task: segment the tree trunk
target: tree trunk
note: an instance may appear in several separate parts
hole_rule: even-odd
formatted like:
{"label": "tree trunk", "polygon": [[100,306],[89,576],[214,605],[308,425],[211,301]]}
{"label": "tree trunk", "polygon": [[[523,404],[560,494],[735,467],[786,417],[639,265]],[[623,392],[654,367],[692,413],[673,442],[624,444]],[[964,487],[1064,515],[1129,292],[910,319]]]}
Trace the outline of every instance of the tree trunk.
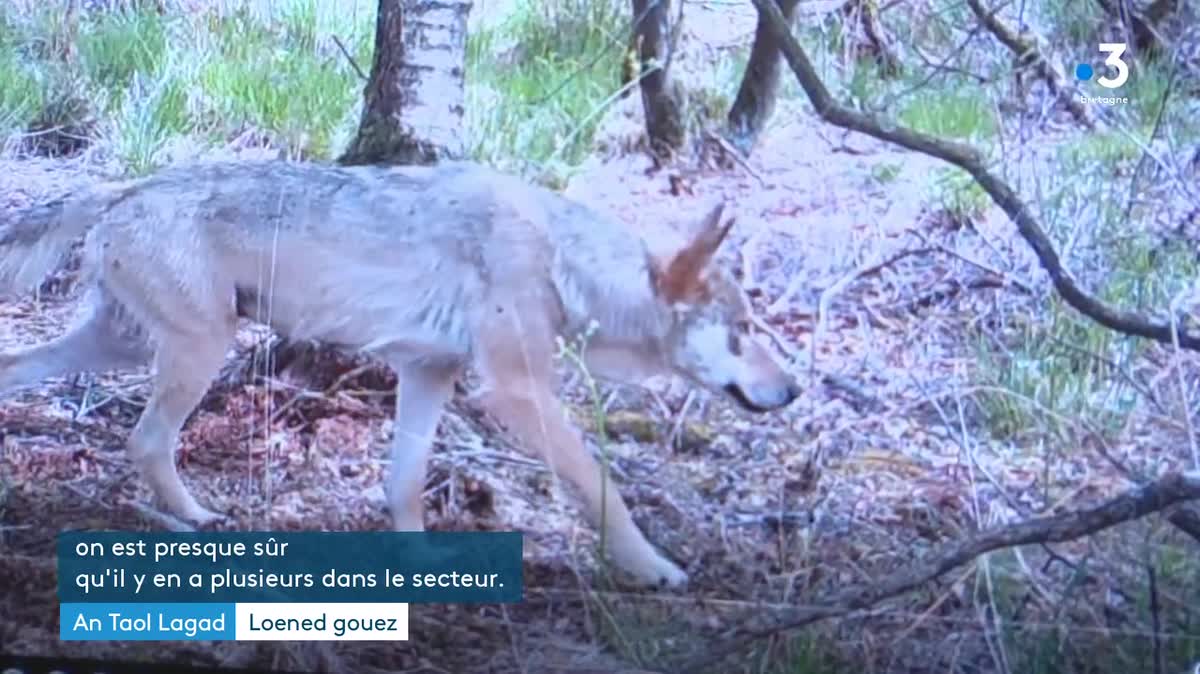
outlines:
{"label": "tree trunk", "polygon": [[344,164],[432,164],[442,159],[463,157],[464,79],[467,21],[472,4],[471,0],[379,0],[373,65],[364,93],[365,103],[357,135],[338,162]]}
{"label": "tree trunk", "polygon": [[[364,107],[357,135],[337,162],[344,165],[381,164],[399,165],[428,164],[464,156],[463,129],[464,103],[464,71],[468,14],[473,4],[468,0],[379,0],[373,64],[364,92]],[[265,348],[268,373],[282,374],[322,391],[337,383],[367,387],[390,386],[392,375],[386,365],[362,353],[347,353],[334,346],[307,340],[295,341],[282,336]],[[254,375],[245,364],[227,373],[226,380],[242,381]],[[351,373],[358,373],[349,381],[342,381]]]}
{"label": "tree trunk", "polygon": [[[760,13],[750,55],[737,96],[727,116],[727,136],[731,144],[745,155],[749,155],[774,111],[779,86],[782,57],[779,46]],[[785,19],[792,25],[798,0],[775,0]]]}
{"label": "tree trunk", "polygon": [[681,111],[682,103],[678,89],[673,85],[669,71],[672,47],[670,13],[671,0],[633,0],[633,13],[636,22],[633,29],[633,40],[636,45],[641,66],[641,90],[647,135],[652,149],[656,154],[668,155],[684,145],[684,130]]}

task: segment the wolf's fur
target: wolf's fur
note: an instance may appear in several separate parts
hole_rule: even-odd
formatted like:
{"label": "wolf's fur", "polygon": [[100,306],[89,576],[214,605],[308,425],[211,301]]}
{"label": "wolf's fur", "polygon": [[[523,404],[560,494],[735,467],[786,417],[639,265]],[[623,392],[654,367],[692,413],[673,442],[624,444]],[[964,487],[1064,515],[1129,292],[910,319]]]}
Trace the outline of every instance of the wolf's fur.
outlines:
{"label": "wolf's fur", "polygon": [[55,267],[72,241],[85,234],[83,280],[88,289],[88,315],[63,336],[32,348],[0,353],[0,393],[66,373],[155,365],[155,390],[128,441],[128,454],[169,512],[200,525],[220,517],[196,502],[177,474],[173,450],[180,428],[218,373],[241,316],[267,324],[282,334],[373,352],[397,371],[399,382],[387,500],[396,530],[422,530],[422,496],[433,435],[457,377],[472,364],[485,381],[481,404],[579,491],[593,522],[603,521],[614,561],[643,582],[679,584],[687,575],[655,550],[638,529],[617,490],[602,491],[602,470],[571,425],[555,392],[553,361],[559,336],[571,339],[597,322],[586,349],[588,367],[599,377],[621,380],[674,373],[760,413],[784,406],[799,394],[794,380],[749,333],[749,304],[731,277],[710,261],[732,223],[721,226],[721,206],[714,209],[677,252],[657,258],[629,231],[561,195],[476,165],[452,162],[435,167],[340,167],[269,161],[178,166],[136,181],[111,183],[0,220],[0,287],[26,289]]}

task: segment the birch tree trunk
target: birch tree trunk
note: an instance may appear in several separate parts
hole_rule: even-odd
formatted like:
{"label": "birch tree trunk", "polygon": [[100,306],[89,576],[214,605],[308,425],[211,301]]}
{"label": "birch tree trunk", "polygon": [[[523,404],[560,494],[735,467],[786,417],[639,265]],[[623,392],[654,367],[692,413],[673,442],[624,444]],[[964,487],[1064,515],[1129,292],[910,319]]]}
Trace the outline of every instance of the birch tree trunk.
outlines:
{"label": "birch tree trunk", "polygon": [[468,16],[472,5],[471,0],[379,0],[373,64],[364,92],[365,104],[356,137],[338,162],[344,164],[430,164],[446,158],[461,158],[465,151],[463,122],[464,112],[464,76]]}
{"label": "birch tree trunk", "polygon": [[[462,158],[464,152],[464,73],[468,14],[473,4],[468,0],[379,0],[373,63],[364,92],[364,106],[357,134],[338,162],[344,165],[382,164],[399,165],[432,164],[444,159]],[[370,382],[370,387],[389,388],[394,385],[394,374],[383,364],[362,353],[346,353],[331,345],[306,340],[296,341],[281,337],[267,348],[268,369],[291,377],[319,390],[324,390],[361,365],[369,365],[356,380]],[[237,381],[248,375],[245,369],[254,363],[245,363],[225,377]]]}

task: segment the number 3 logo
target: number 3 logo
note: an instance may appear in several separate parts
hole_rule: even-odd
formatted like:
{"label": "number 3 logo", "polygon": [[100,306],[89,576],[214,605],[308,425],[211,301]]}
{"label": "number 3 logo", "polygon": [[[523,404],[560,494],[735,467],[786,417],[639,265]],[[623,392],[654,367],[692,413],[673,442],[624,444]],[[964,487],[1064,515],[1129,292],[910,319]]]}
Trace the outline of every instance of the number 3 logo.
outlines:
{"label": "number 3 logo", "polygon": [[1129,74],[1128,64],[1121,58],[1127,48],[1126,43],[1100,43],[1099,50],[1108,55],[1103,64],[1117,70],[1116,78],[1110,78],[1106,75],[1097,79],[1097,83],[1107,88],[1112,89],[1120,87],[1127,81]]}

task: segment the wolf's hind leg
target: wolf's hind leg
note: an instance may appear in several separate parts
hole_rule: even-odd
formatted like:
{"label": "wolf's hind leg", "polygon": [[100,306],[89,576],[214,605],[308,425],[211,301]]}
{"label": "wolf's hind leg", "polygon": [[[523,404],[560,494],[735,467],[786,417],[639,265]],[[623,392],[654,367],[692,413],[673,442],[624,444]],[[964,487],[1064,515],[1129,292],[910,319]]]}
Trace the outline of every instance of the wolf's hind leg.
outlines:
{"label": "wolf's hind leg", "polygon": [[49,378],[84,372],[100,372],[138,367],[149,363],[153,353],[144,333],[124,307],[101,288],[95,288],[87,299],[91,309],[86,317],[60,336],[44,343],[0,353],[0,395],[18,389],[30,386]]}

